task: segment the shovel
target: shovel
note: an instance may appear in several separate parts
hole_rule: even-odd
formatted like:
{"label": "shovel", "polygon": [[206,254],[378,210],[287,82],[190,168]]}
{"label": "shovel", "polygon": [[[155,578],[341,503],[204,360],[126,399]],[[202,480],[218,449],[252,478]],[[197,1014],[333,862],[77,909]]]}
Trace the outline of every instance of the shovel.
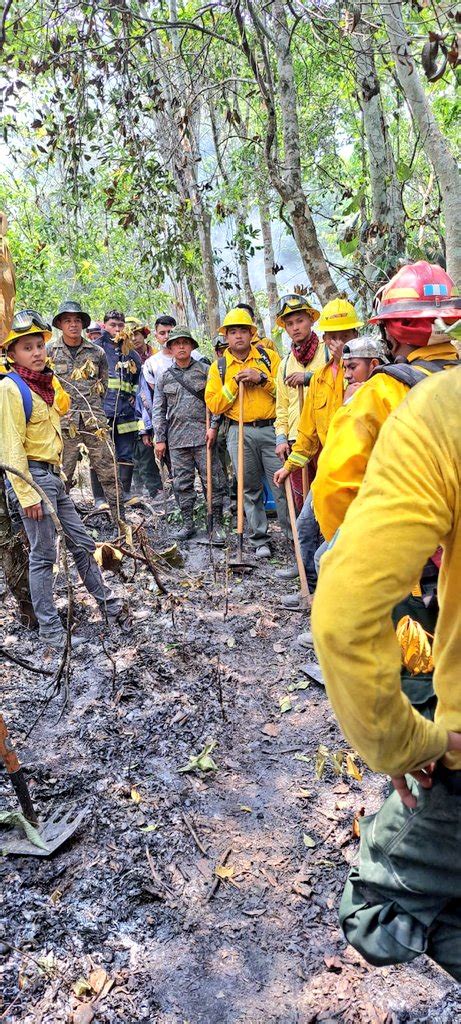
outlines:
{"label": "shovel", "polygon": [[244,508],[244,423],[243,419],[244,411],[244,384],[241,380],[239,383],[239,406],[238,439],[237,478],[237,557],[230,560],[228,564],[230,569],[234,571],[253,570],[256,566],[251,562],[245,562],[243,555]]}
{"label": "shovel", "polygon": [[[302,468],[302,483],[303,501],[305,501],[307,497],[309,490],[309,484],[308,469],[307,464]],[[301,417],[304,403],[304,385],[298,385],[298,393],[299,413]]]}
{"label": "shovel", "polygon": [[306,608],[310,607],[311,602],[305,569],[302,557],[296,522],[296,514],[293,495],[289,479],[285,479],[285,490],[294,544],[295,554],[300,582],[301,596],[301,607]]}
{"label": "shovel", "polygon": [[37,830],[42,846],[37,846],[28,838],[20,839],[14,836],[5,840],[0,839],[0,847],[3,853],[17,855],[49,856],[69,839],[78,828],[87,812],[87,808],[74,815],[72,811],[60,816],[57,811],[48,819],[40,823],[32,802],[25,777],[9,738],[7,727],[0,713],[0,758],[5,766],[25,817]]}
{"label": "shovel", "polygon": [[[213,540],[213,491],[212,462],[213,452],[212,448],[207,445],[206,460],[206,493],[207,515],[207,537],[196,537],[196,543],[211,545],[218,547],[224,547],[224,540]],[[210,430],[210,413],[207,407],[206,412],[206,431]]]}

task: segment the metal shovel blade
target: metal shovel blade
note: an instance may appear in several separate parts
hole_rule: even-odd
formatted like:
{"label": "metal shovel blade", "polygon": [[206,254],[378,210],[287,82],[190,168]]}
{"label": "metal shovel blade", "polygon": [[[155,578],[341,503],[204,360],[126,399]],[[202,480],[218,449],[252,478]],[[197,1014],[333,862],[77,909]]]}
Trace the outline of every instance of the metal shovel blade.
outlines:
{"label": "metal shovel blade", "polygon": [[60,811],[56,811],[47,819],[38,823],[37,830],[47,849],[40,848],[26,838],[21,839],[14,835],[6,840],[0,839],[0,850],[5,855],[28,855],[42,857],[50,856],[53,852],[65,843],[76,831],[88,813],[88,806],[76,814],[71,810],[60,816]]}

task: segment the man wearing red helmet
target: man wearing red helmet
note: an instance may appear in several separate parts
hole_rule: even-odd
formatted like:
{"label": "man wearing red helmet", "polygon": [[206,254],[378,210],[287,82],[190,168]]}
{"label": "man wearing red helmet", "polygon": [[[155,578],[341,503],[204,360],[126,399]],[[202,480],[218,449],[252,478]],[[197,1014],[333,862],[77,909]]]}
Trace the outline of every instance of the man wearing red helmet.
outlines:
{"label": "man wearing red helmet", "polygon": [[420,261],[400,270],[382,290],[376,311],[369,321],[379,325],[394,360],[394,364],[379,366],[357,392],[353,402],[341,407],[332,420],[324,448],[320,456],[315,480],[312,487],[315,514],[325,539],[330,540],[342,524],[348,508],[360,488],[371,453],[383,424],[392,411],[401,403],[412,386],[431,374],[458,363],[458,354],[451,343],[433,331],[435,319],[455,320],[459,318],[461,299],[453,297],[454,282],[441,267]]}

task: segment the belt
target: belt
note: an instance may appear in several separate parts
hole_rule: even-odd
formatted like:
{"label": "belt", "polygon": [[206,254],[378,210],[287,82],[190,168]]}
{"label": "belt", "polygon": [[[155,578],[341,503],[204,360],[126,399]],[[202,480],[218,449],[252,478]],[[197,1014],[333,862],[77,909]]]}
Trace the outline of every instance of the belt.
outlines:
{"label": "belt", "polygon": [[434,779],[441,782],[451,795],[461,796],[461,770],[450,770],[441,762],[437,762],[436,769],[434,775]]}
{"label": "belt", "polygon": [[60,467],[50,463],[44,461],[29,459],[28,463],[30,467],[35,467],[46,470],[57,476],[60,476]]}
{"label": "belt", "polygon": [[[275,422],[275,418],[268,419],[262,419],[250,421],[245,421],[243,426],[250,427],[264,427],[273,425]],[[230,425],[238,426],[238,420],[230,420]]]}

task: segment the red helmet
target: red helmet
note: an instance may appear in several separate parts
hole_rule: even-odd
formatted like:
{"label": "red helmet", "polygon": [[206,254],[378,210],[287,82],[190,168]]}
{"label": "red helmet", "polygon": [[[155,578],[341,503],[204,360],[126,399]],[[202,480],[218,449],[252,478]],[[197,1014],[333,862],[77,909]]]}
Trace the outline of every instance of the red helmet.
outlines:
{"label": "red helmet", "polygon": [[453,295],[454,282],[440,266],[431,264],[425,261],[419,261],[402,267],[380,291],[375,298],[375,311],[369,322],[376,323],[392,319],[425,319],[429,318],[460,319],[461,298]]}

